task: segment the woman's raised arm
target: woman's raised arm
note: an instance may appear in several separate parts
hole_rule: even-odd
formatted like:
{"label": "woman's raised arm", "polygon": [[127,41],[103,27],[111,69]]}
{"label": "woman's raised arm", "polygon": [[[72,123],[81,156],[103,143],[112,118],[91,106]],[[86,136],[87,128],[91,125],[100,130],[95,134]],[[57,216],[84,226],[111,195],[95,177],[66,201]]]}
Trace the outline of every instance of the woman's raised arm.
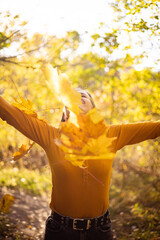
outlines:
{"label": "woman's raised arm", "polygon": [[160,121],[151,121],[147,122],[127,124],[114,125],[109,128],[108,135],[110,137],[117,137],[117,139],[115,141],[115,149],[116,151],[119,150],[125,146],[135,144],[149,139],[153,139],[159,137],[160,135]]}
{"label": "woman's raised arm", "polygon": [[55,128],[42,121],[27,114],[18,109],[7,102],[0,96],[0,118],[1,118],[9,124],[14,127],[24,135],[37,143],[45,149],[49,146],[52,140],[57,137],[58,130]]}

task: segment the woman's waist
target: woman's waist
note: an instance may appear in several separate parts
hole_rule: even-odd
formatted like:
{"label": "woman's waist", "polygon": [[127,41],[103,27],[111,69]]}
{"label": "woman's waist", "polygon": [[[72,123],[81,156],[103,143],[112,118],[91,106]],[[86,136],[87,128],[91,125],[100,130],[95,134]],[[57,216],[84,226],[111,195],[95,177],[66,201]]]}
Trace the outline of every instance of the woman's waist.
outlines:
{"label": "woman's waist", "polygon": [[56,212],[62,215],[71,217],[76,218],[90,218],[100,216],[108,209],[109,205],[109,198],[108,194],[103,195],[99,196],[98,194],[93,196],[94,195],[88,195],[86,196],[82,195],[77,195],[72,192],[73,193],[66,196],[63,196],[63,198],[60,196],[52,195],[50,206],[51,209]]}

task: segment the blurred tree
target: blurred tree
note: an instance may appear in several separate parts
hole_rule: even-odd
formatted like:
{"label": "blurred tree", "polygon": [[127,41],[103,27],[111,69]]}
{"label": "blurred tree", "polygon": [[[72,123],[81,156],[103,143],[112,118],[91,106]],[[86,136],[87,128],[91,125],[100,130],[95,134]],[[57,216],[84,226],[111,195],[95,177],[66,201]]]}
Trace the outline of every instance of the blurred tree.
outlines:
{"label": "blurred tree", "polygon": [[137,0],[139,1],[131,0],[125,0],[121,1],[119,0],[115,0],[110,2],[110,4],[114,10],[114,24],[111,26],[106,23],[101,23],[99,29],[92,37],[94,46],[99,47],[97,50],[110,59],[119,59],[126,56],[128,54],[132,55],[132,58],[134,58],[134,64],[139,64],[143,62],[148,66],[152,66],[156,67],[159,62],[160,44],[159,46],[160,24],[160,2],[152,0]]}
{"label": "blurred tree", "polygon": [[[38,114],[44,116],[48,121],[54,124],[59,124],[62,112],[58,110],[59,106],[56,102],[51,92],[47,89],[44,77],[40,69],[44,62],[50,62],[53,66],[63,70],[69,68],[71,58],[79,45],[80,39],[80,35],[75,31],[66,33],[66,36],[59,38],[55,36],[45,36],[39,33],[35,33],[32,37],[28,37],[27,31],[25,29],[26,22],[21,22],[19,15],[13,16],[9,13],[0,13],[0,24],[1,28],[0,37],[0,63],[1,67],[0,80],[0,93],[3,93],[3,97],[11,103],[14,97],[22,96],[31,100],[35,104]],[[12,142],[14,146],[18,144],[18,139],[22,139],[23,137],[13,129],[7,125],[5,125],[0,129],[1,135],[0,133],[1,142],[6,148],[7,143]],[[10,134],[7,134],[9,130]]]}
{"label": "blurred tree", "polygon": [[[159,1],[153,0],[115,0],[111,2],[111,5],[114,9],[117,14],[117,19],[118,19],[124,23],[127,31],[140,31],[144,32],[148,30],[149,34],[157,35],[158,37],[160,26],[159,18],[160,18],[159,14],[160,8],[159,10],[160,5]],[[130,20],[128,21],[125,20]]]}
{"label": "blurred tree", "polygon": [[0,61],[1,65],[5,65],[3,64],[8,63],[18,64],[18,59],[23,53],[22,49],[20,49],[20,46],[22,42],[26,40],[27,36],[27,31],[26,33],[24,26],[28,23],[25,21],[21,21],[19,15],[15,15],[15,16],[12,15],[8,12],[1,12],[0,15]]}

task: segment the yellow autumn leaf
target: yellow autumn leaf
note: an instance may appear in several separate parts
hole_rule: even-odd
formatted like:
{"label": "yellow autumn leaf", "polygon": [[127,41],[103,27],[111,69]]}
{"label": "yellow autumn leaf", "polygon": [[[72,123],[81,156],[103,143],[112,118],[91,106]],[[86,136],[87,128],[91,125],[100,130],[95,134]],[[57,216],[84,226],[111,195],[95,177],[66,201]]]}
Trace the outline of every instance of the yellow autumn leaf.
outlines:
{"label": "yellow autumn leaf", "polygon": [[33,108],[33,105],[31,101],[27,99],[26,101],[23,97],[19,97],[21,98],[16,99],[18,98],[14,98],[15,102],[12,103],[12,105],[16,107],[22,111],[36,118],[37,118],[37,114]]}
{"label": "yellow autumn leaf", "polygon": [[104,119],[100,117],[96,118],[99,120],[97,121],[93,120],[94,116],[93,118],[92,114],[95,115],[100,115],[100,113],[98,113],[94,108],[94,111],[90,110],[88,114],[79,114],[77,117],[77,121],[80,127],[81,128],[82,128],[85,133],[90,137],[96,138],[103,134],[106,130],[106,125]]}
{"label": "yellow autumn leaf", "polygon": [[61,149],[65,154],[65,159],[69,161],[74,165],[82,168],[86,167],[85,162],[87,160],[108,160],[113,158],[115,154],[111,152],[110,147],[112,143],[115,138],[108,138],[107,133],[108,129],[103,118],[101,115],[96,118],[96,114],[100,114],[95,110],[85,114],[81,114],[77,115],[78,126],[71,122],[66,122],[61,124],[61,128],[60,129],[61,135],[60,139],[56,139],[56,143]]}
{"label": "yellow autumn leaf", "polygon": [[14,197],[8,194],[5,194],[0,200],[0,211],[5,212],[3,213],[8,213],[10,208],[12,205],[14,201]]}
{"label": "yellow autumn leaf", "polygon": [[67,75],[65,74],[60,74],[60,91],[62,102],[65,106],[67,106],[70,110],[76,114],[79,114],[81,110],[80,111],[79,105],[81,105],[81,94],[77,91],[71,87],[71,82],[69,80]]}
{"label": "yellow autumn leaf", "polygon": [[83,148],[82,147],[81,154],[86,155],[84,154],[90,153],[92,155],[101,156],[106,153],[107,148],[112,144],[110,143],[116,138],[112,138],[112,141],[111,140],[111,139],[106,137],[106,133],[102,135],[96,139],[92,138],[90,138]]}
{"label": "yellow autumn leaf", "polygon": [[27,154],[32,147],[35,143],[34,141],[31,145],[29,142],[29,146],[27,146],[23,144],[21,146],[19,149],[19,151],[14,153],[13,155],[13,159],[14,161],[18,160],[26,154]]}
{"label": "yellow autumn leaf", "polygon": [[[72,146],[74,146],[76,148],[82,148],[85,143],[87,142],[88,138],[87,134],[78,127],[73,124],[73,123],[68,122],[66,123],[61,123],[61,139],[65,144],[66,145],[68,146],[67,142]],[[67,137],[64,137],[65,136]]]}
{"label": "yellow autumn leaf", "polygon": [[28,99],[26,100],[22,97],[18,98],[14,98],[15,102],[12,103],[13,107],[14,106],[23,112],[35,118],[36,118],[41,121],[46,122],[43,118],[39,117],[38,116],[33,107],[33,106],[32,102]]}
{"label": "yellow autumn leaf", "polygon": [[94,108],[90,110],[87,114],[90,118],[93,123],[98,124],[99,122],[103,122],[104,120],[104,119],[100,113],[95,109],[97,108]]}
{"label": "yellow autumn leaf", "polygon": [[42,70],[45,76],[46,80],[46,82],[48,86],[52,92],[54,96],[57,100],[61,100],[59,99],[60,97],[60,87],[59,82],[60,80],[58,75],[57,68],[53,68],[51,64],[44,64],[42,68]]}
{"label": "yellow autumn leaf", "polygon": [[43,72],[46,78],[47,84],[56,99],[66,106],[73,112],[77,114],[81,113],[80,112],[79,106],[81,103],[81,94],[71,87],[71,83],[67,75],[61,73],[58,75],[57,69],[54,68],[50,65],[52,64],[45,64],[42,69]]}
{"label": "yellow autumn leaf", "polygon": [[76,148],[70,145],[66,146],[64,143],[64,141],[60,147],[65,154],[65,159],[71,162],[73,165],[81,167],[85,167],[85,161],[88,160],[98,160],[98,159],[102,160],[106,160],[113,159],[115,155],[114,153],[110,152],[109,147],[115,138],[107,138],[104,134],[97,139],[89,138],[88,142],[81,148]]}

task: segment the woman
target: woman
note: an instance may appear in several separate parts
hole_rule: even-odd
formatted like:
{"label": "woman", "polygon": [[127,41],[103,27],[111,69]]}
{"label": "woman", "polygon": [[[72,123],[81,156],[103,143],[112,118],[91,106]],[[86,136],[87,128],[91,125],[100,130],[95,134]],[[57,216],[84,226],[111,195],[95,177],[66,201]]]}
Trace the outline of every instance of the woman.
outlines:
{"label": "woman", "polygon": [[[96,178],[100,180],[102,184],[97,181],[80,168],[72,165],[71,163],[65,160],[64,154],[55,143],[54,139],[60,138],[59,130],[42,121],[30,116],[9,104],[0,96],[0,117],[18,130],[27,137],[36,142],[44,149],[48,157],[49,162],[52,174],[52,192],[50,206],[52,212],[46,222],[45,240],[86,240],[108,240],[112,239],[111,222],[109,216],[109,188],[113,159],[109,161],[105,160],[91,161],[87,162],[88,169]],[[140,123],[113,125],[109,126],[107,134],[109,138],[115,137],[111,147],[113,153],[115,153],[126,145],[136,144],[145,140],[157,138],[160,134],[160,121]],[[85,113],[95,107],[93,100],[89,93],[85,91],[78,90],[81,94],[82,105],[78,107]],[[63,114],[62,121],[67,121],[69,117],[69,112],[65,107],[65,111]]]}

